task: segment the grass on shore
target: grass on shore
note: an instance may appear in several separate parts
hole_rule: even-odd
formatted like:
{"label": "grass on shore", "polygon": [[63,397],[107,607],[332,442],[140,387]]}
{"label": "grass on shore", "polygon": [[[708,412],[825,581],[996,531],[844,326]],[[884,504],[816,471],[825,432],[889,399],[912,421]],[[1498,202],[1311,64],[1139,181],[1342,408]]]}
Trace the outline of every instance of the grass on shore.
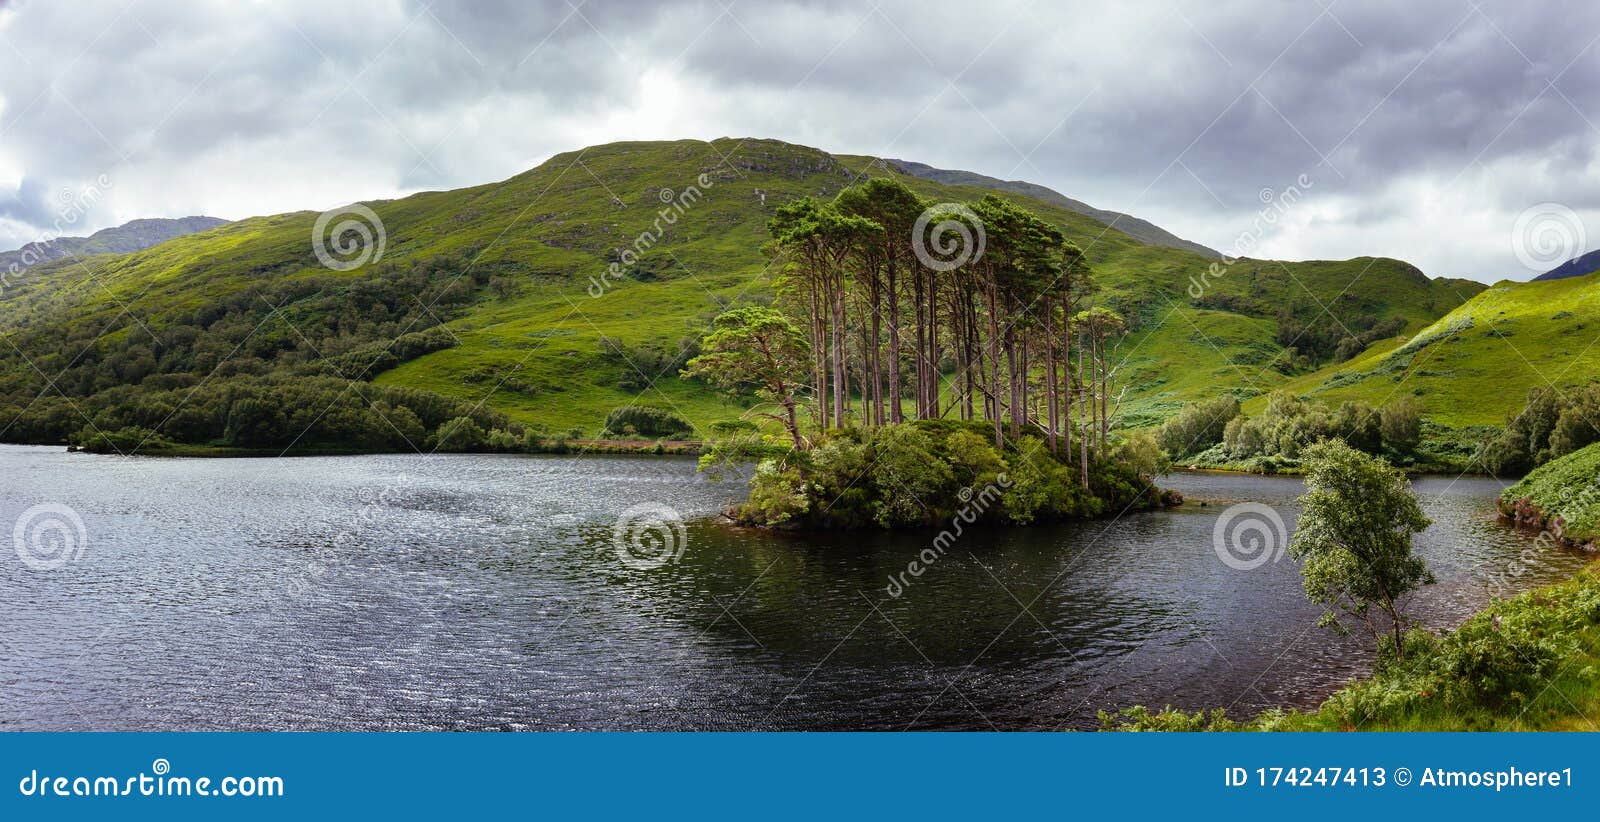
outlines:
{"label": "grass on shore", "polygon": [[1501,494],[1500,505],[1502,512],[1523,524],[1549,529],[1567,545],[1592,545],[1600,541],[1600,442],[1552,461],[1536,469]]}

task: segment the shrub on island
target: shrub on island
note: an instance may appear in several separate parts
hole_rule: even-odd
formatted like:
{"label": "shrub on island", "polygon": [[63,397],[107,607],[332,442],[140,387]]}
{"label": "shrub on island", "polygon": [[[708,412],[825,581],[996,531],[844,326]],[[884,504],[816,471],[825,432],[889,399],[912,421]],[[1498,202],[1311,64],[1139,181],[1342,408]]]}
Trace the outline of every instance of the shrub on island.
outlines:
{"label": "shrub on island", "polygon": [[1087,486],[1077,461],[1051,453],[1043,438],[1029,434],[1009,441],[1003,449],[993,446],[987,423],[937,420],[893,424],[866,430],[851,428],[831,431],[809,449],[795,449],[760,459],[750,483],[749,501],[731,511],[733,518],[746,525],[805,529],[930,527],[960,515],[965,521],[1004,525],[1083,519],[1132,510],[1150,510],[1176,501],[1178,497],[1160,491],[1125,459],[1090,459]]}

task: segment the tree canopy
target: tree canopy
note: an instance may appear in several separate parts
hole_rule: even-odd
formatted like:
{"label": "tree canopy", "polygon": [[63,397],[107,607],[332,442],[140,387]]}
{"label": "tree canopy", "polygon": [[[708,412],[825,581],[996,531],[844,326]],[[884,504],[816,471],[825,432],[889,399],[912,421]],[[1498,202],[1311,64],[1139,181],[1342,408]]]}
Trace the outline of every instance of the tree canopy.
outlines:
{"label": "tree canopy", "polygon": [[1435,581],[1424,560],[1412,553],[1412,535],[1427,528],[1432,522],[1424,515],[1405,475],[1379,458],[1369,456],[1337,440],[1324,440],[1304,450],[1307,492],[1300,498],[1301,514],[1289,548],[1292,555],[1303,562],[1304,587],[1310,599],[1329,608],[1319,623],[1343,633],[1348,630],[1345,620],[1364,625],[1376,641],[1384,635],[1384,626],[1374,621],[1374,607],[1386,619],[1394,653],[1403,659],[1405,618],[1401,601],[1409,592]]}

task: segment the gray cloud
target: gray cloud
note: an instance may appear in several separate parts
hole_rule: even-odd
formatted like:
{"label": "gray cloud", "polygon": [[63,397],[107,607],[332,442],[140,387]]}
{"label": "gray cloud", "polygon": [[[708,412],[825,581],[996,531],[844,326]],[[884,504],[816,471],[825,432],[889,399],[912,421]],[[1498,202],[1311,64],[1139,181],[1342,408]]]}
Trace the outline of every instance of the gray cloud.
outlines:
{"label": "gray cloud", "polygon": [[1525,278],[1509,240],[1518,213],[1537,202],[1562,202],[1582,215],[1599,245],[1600,9],[1590,4],[1426,0],[1405,5],[1347,0],[1327,5],[1181,0],[1169,4],[888,2],[877,9],[847,2],[511,2],[294,2],[257,6],[118,0],[55,4],[29,0],[0,7],[0,247],[33,240],[53,224],[51,193],[107,176],[115,184],[89,215],[89,230],[138,217],[204,213],[233,218],[479,183],[513,175],[560,151],[609,140],[772,136],[844,153],[880,154],[1038,182],[1102,207],[1138,214],[1190,239],[1225,248],[1254,218],[1263,188],[1280,190],[1304,173],[1314,183],[1306,197],[1262,244],[1259,252],[1293,259],[1385,254],[1410,260],[1434,275]]}

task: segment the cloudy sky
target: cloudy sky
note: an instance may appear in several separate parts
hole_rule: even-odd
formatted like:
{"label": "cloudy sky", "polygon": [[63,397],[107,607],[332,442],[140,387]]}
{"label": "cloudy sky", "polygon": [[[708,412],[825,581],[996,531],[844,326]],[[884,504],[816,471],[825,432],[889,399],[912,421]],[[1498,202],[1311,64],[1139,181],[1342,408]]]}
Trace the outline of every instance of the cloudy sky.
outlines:
{"label": "cloudy sky", "polygon": [[[65,200],[91,186],[96,204],[65,233],[78,234],[138,217],[207,214],[231,219],[501,180],[564,150],[622,139],[773,137],[839,152],[895,157],[1041,183],[1094,205],[1134,213],[1188,238],[1228,252],[1241,234],[1261,234],[1254,256],[1306,259],[1382,254],[1412,261],[1432,275],[1524,279],[1600,242],[1600,7],[1591,2],[1214,2],[1167,0],[1127,4],[1039,2],[707,2],[329,0],[272,2],[145,0],[0,0],[0,249],[55,234]],[[1310,184],[1284,220],[1257,231],[1259,210],[1303,175]]]}

